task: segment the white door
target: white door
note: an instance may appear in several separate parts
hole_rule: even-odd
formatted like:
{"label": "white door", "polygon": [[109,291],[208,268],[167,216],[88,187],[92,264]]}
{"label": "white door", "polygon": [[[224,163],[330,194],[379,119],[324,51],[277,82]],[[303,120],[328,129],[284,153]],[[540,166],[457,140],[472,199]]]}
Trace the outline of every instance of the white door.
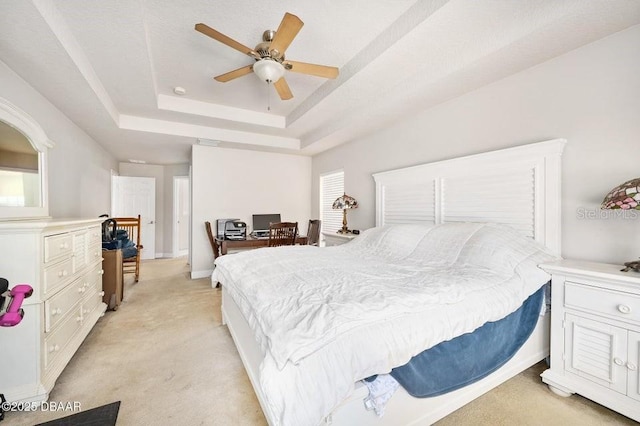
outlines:
{"label": "white door", "polygon": [[174,178],[174,210],[173,257],[187,255],[189,246],[189,180],[188,176],[179,176]]}
{"label": "white door", "polygon": [[139,177],[112,176],[112,217],[137,217],[138,213],[141,217],[141,229],[140,231],[141,243],[144,248],[141,253],[141,259],[155,259],[155,178]]}

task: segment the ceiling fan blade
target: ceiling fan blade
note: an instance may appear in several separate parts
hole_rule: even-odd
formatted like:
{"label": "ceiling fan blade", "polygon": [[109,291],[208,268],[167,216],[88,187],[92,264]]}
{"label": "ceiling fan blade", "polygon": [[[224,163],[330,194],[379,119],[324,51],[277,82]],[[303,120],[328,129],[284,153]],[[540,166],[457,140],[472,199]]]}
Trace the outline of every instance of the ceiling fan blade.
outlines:
{"label": "ceiling fan blade", "polygon": [[287,70],[294,72],[317,76],[326,78],[335,79],[339,73],[339,69],[336,67],[325,66],[301,62],[291,61],[288,60],[283,62],[283,64]]}
{"label": "ceiling fan blade", "polygon": [[286,12],[283,18],[270,45],[269,50],[271,54],[274,50],[276,54],[272,54],[272,57],[281,57],[298,33],[304,24],[297,16]]}
{"label": "ceiling fan blade", "polygon": [[224,74],[214,77],[216,81],[223,82],[227,82],[231,80],[235,79],[253,72],[253,65],[249,65],[244,67],[234,70]]}
{"label": "ceiling fan blade", "polygon": [[212,28],[203,23],[199,23],[195,25],[195,30],[196,30],[242,53],[255,58],[261,57],[252,49],[236,41]]}
{"label": "ceiling fan blade", "polygon": [[279,95],[282,100],[287,100],[292,99],[293,95],[284,77],[281,77],[275,84],[274,82],[274,86]]}

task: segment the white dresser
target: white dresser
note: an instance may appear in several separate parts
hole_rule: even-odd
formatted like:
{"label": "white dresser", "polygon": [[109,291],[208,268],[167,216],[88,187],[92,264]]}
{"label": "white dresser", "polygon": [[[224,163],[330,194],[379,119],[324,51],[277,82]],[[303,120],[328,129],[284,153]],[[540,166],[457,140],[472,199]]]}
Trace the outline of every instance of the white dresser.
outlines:
{"label": "white dresser", "polygon": [[4,393],[8,401],[35,401],[46,400],[58,377],[92,328],[105,311],[107,306],[102,302],[102,260],[100,219],[82,220],[33,220],[0,222],[0,276],[9,280],[11,287],[20,284],[29,284],[34,288],[33,295],[24,301],[23,306],[25,314],[23,321],[15,327],[0,328],[0,393]]}
{"label": "white dresser", "polygon": [[638,367],[640,363],[640,274],[635,272],[620,272],[621,266],[586,262],[564,260],[551,264],[540,265],[543,269],[552,274],[551,367],[542,374],[543,381],[556,393],[563,396],[577,393],[633,419],[640,422],[640,373]]}

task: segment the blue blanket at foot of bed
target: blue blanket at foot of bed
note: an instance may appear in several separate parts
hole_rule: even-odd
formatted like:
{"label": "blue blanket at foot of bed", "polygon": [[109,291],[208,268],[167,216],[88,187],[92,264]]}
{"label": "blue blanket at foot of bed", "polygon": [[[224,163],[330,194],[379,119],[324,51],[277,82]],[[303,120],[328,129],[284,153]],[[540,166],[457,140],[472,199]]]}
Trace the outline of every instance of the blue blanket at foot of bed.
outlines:
{"label": "blue blanket at foot of bed", "polygon": [[432,397],[456,390],[481,379],[495,371],[507,362],[513,356],[529,337],[536,326],[544,296],[544,287],[528,298],[518,310],[498,321],[486,323],[475,331],[441,343],[413,357],[407,364],[393,369],[390,374],[414,397]]}

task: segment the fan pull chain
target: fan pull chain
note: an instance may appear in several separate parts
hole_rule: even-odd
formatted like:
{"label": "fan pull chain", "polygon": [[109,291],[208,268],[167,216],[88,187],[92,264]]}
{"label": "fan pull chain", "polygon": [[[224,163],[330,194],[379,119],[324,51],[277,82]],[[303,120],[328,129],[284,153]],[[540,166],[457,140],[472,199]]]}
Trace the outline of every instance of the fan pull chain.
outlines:
{"label": "fan pull chain", "polygon": [[271,83],[268,79],[267,81],[267,110],[269,111],[271,110],[270,105],[270,96],[271,90],[270,83]]}

